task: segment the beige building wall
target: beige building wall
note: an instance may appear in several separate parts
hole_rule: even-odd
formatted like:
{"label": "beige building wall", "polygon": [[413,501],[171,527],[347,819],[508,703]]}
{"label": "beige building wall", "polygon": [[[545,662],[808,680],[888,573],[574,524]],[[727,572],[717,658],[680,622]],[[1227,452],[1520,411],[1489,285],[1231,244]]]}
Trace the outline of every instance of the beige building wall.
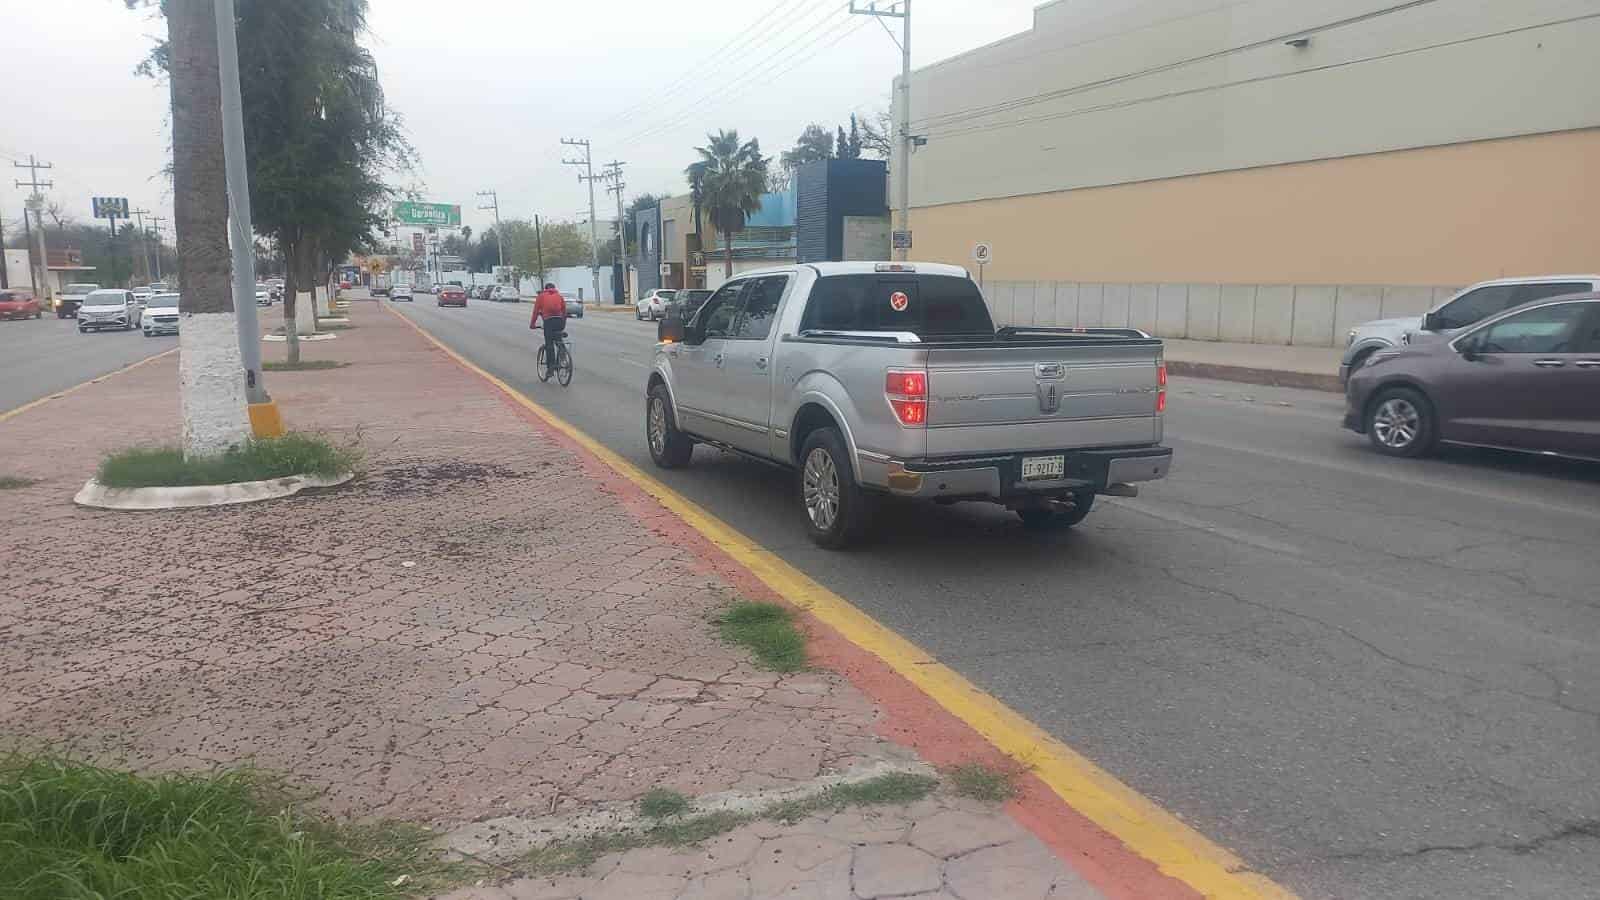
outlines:
{"label": "beige building wall", "polygon": [[970,266],[973,244],[991,242],[995,260],[985,273],[996,280],[1068,279],[1095,282],[1232,282],[1298,284],[1448,285],[1514,275],[1600,270],[1600,235],[1592,212],[1600,208],[1600,128],[1580,131],[1488,141],[1095,188],[917,208],[912,211],[916,258]]}

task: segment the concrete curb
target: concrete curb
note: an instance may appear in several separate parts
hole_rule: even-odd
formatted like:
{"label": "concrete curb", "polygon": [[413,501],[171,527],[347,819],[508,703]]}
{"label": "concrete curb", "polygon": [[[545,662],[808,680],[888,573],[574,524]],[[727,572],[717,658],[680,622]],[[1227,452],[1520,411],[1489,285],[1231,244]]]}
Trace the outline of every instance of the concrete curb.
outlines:
{"label": "concrete curb", "polygon": [[[317,333],[309,335],[303,335],[298,339],[302,342],[311,342],[324,341],[336,339],[338,335],[331,333]],[[267,342],[286,342],[287,338],[283,335],[273,335],[269,334],[262,336],[262,341]]]}
{"label": "concrete curb", "polygon": [[229,505],[276,499],[293,495],[303,490],[338,486],[352,480],[355,472],[333,477],[300,475],[261,481],[212,485],[174,487],[108,488],[91,478],[72,500],[81,506],[105,509],[144,511]]}
{"label": "concrete curb", "polygon": [[1181,361],[1166,359],[1169,374],[1272,386],[1306,389],[1342,393],[1344,388],[1336,374],[1325,374],[1264,369],[1220,364]]}

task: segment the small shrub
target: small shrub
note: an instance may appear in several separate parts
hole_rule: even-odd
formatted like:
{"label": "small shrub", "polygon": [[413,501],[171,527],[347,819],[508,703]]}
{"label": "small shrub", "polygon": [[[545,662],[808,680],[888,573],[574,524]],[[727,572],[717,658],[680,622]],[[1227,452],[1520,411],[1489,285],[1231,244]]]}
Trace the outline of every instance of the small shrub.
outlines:
{"label": "small shrub", "polygon": [[748,647],[762,667],[775,672],[793,672],[804,668],[806,661],[805,637],[794,624],[792,614],[784,607],[771,603],[745,601],[737,603],[727,609],[717,620],[722,639]]}
{"label": "small shrub", "polygon": [[998,769],[979,763],[967,763],[945,770],[944,775],[954,793],[961,796],[993,803],[1002,803],[1014,797],[1018,791],[1016,781],[1022,772],[1016,769]]}
{"label": "small shrub", "polygon": [[639,802],[639,812],[646,817],[658,819],[679,815],[688,809],[689,801],[684,795],[669,789],[655,788],[644,795]]}

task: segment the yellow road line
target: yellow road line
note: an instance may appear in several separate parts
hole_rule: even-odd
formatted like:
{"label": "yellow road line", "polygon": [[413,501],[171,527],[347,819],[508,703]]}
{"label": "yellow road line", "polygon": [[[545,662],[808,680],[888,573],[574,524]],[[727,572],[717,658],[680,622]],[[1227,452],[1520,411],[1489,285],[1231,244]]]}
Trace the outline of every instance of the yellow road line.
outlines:
{"label": "yellow road line", "polygon": [[0,413],[0,422],[4,422],[29,410],[103,380],[123,373],[179,351],[177,347],[142,359],[123,367],[25,404],[6,412]]}
{"label": "yellow road line", "polygon": [[1121,782],[912,643],[600,443],[444,344],[409,318],[390,310],[441,350],[559,430],[667,507],[779,594],[840,632],[845,638],[874,655],[1008,755],[1026,765],[1066,803],[1167,874],[1209,897],[1291,899],[1291,892],[1247,868],[1246,863]]}

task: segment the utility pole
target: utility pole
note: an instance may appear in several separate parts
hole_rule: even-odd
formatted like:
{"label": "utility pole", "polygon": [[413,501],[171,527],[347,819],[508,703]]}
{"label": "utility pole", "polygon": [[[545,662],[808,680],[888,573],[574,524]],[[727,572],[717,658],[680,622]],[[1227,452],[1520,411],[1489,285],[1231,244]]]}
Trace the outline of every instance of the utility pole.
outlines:
{"label": "utility pole", "polygon": [[154,256],[155,264],[155,281],[162,281],[161,269],[162,241],[162,232],[161,223],[165,221],[167,217],[157,216],[152,218],[153,229],[155,233],[156,243],[156,251]]}
{"label": "utility pole", "polygon": [[542,226],[539,214],[535,214],[534,219],[536,243],[536,257],[538,269],[538,273],[539,289],[542,290],[544,285],[545,269],[542,254]]}
{"label": "utility pole", "polygon": [[147,284],[151,281],[148,251],[148,245],[146,239],[146,233],[143,222],[143,216],[150,214],[150,209],[132,209],[129,214],[136,218],[138,231],[138,241],[140,253],[140,266],[143,270],[143,281]]}
{"label": "utility pole", "polygon": [[591,231],[591,268],[594,292],[598,299],[600,293],[597,240],[595,220],[595,206],[594,183],[596,177],[593,172],[591,146],[587,139],[561,139],[561,144],[567,146],[582,147],[585,157],[581,160],[573,160],[563,159],[563,163],[569,165],[583,165],[585,172],[579,175],[579,180],[588,184]]}
{"label": "utility pole", "polygon": [[48,283],[48,262],[43,219],[43,198],[40,189],[53,187],[53,181],[39,181],[38,170],[54,168],[52,164],[39,162],[34,155],[30,154],[28,163],[14,162],[14,168],[25,168],[30,170],[29,182],[15,181],[15,186],[19,188],[26,186],[32,191],[25,204],[24,219],[26,232],[27,209],[32,207],[38,227],[38,255],[34,257],[32,240],[29,241],[30,261],[30,278],[33,282],[34,292],[47,300],[53,296]]}
{"label": "utility pole", "polygon": [[[218,51],[225,171],[230,210],[230,243],[232,255],[233,301],[239,347],[246,376],[247,402],[252,405],[273,403],[264,386],[260,354],[260,338],[254,290],[254,238],[242,109],[234,0],[214,0]],[[265,437],[282,432],[275,406],[263,408]],[[294,323],[286,323],[287,328],[294,328]],[[257,417],[251,416],[252,427]]]}
{"label": "utility pole", "polygon": [[[626,242],[627,225],[624,213],[624,193],[626,185],[622,178],[622,168],[626,162],[614,160],[606,165],[603,177],[611,182],[606,191],[615,193],[617,205],[618,258],[622,266],[622,276],[625,290],[628,268]],[[614,298],[614,303],[621,305],[623,298],[619,296]]]}
{"label": "utility pole", "polygon": [[494,213],[496,235],[497,239],[497,266],[504,266],[503,234],[498,203],[497,191],[493,190],[477,191],[477,196],[481,198],[486,197],[490,198],[490,206],[479,205],[478,209],[492,209]]}
{"label": "utility pole", "polygon": [[[9,289],[9,283],[8,266],[6,263],[4,252],[5,245],[4,240],[4,231],[3,210],[0,210],[0,289]],[[24,221],[26,226],[26,210],[24,210]],[[31,234],[28,241],[31,250]]]}
{"label": "utility pole", "polygon": [[[858,0],[851,0],[849,13],[877,17],[882,25],[883,18],[898,18],[902,20],[902,37],[895,41],[902,53],[902,69],[899,87],[900,97],[900,130],[901,162],[896,173],[897,187],[897,204],[900,216],[900,229],[906,233],[906,243],[895,248],[896,259],[903,261],[908,258],[911,233],[909,214],[909,177],[910,159],[914,145],[920,143],[911,135],[910,122],[911,28],[911,0],[894,0],[884,9],[878,9],[877,0],[869,0],[864,8],[857,6]],[[894,34],[884,25],[893,41]]]}

